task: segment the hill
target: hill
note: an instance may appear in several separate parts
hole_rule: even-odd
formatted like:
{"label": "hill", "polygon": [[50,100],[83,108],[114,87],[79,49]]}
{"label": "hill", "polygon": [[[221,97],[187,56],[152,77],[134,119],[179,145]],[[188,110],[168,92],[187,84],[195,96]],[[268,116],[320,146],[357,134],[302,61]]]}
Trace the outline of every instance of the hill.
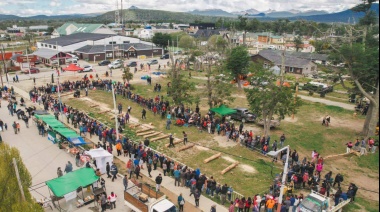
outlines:
{"label": "hill", "polygon": [[211,10],[195,10],[188,12],[188,13],[196,15],[209,16],[215,16],[232,17],[236,17],[236,15],[225,11],[223,10],[217,9],[213,9]]}
{"label": "hill", "polygon": [[[216,16],[209,16],[203,15],[193,14],[182,12],[174,12],[158,10],[138,9],[128,9],[123,11],[125,21],[133,21],[148,22],[152,21],[157,22],[170,22],[185,23],[189,23],[197,21],[208,22],[215,22],[220,18]],[[97,17],[98,20],[113,22],[115,19],[115,11],[111,11]]]}

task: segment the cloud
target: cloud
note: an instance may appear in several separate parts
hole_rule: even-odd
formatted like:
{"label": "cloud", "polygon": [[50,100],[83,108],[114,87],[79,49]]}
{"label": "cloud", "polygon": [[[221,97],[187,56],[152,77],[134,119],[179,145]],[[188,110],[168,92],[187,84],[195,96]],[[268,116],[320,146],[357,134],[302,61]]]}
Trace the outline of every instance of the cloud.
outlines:
{"label": "cloud", "polygon": [[[358,0],[341,0],[337,1],[325,0],[292,0],[290,5],[289,0],[203,0],[157,0],[131,1],[123,0],[123,8],[128,8],[133,5],[143,9],[149,9],[184,12],[194,10],[217,9],[221,9],[228,12],[241,11],[253,8],[259,11],[266,11],[270,9],[278,11],[301,10],[301,11],[312,10],[324,10],[330,12],[338,12],[352,7],[361,2]],[[0,0],[0,10],[4,14],[19,14],[25,16],[40,14],[74,14],[97,13],[105,13],[116,9],[116,0],[36,0],[18,0],[11,4],[8,0]],[[46,10],[46,5],[50,5],[49,10]],[[120,0],[118,0],[119,6],[120,9]]]}

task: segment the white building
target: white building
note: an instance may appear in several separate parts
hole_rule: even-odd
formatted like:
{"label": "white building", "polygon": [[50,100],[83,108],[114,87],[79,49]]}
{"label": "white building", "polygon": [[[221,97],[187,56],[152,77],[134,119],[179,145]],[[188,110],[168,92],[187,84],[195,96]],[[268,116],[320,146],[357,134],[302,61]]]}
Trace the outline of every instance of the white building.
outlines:
{"label": "white building", "polygon": [[151,45],[151,43],[141,41],[140,39],[125,36],[117,35],[102,34],[88,33],[76,33],[69,35],[55,38],[38,42],[37,43],[37,48],[41,48],[50,49],[63,52],[73,52],[77,49],[81,48],[87,45],[102,45],[114,44],[137,43],[142,43],[146,44]]}

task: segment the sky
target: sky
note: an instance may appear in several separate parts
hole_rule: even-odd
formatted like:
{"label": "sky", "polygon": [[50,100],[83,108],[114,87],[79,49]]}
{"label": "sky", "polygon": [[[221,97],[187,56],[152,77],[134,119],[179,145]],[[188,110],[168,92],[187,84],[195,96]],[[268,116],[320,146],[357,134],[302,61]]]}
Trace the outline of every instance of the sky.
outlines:
{"label": "sky", "polygon": [[[328,12],[339,12],[353,7],[361,2],[360,0],[123,0],[123,7],[128,8],[133,5],[143,9],[150,9],[185,12],[186,11],[212,9],[221,9],[229,12],[242,11],[253,8],[261,12],[269,10],[283,11],[296,10],[306,11],[307,10],[324,10]],[[0,14],[11,14],[21,16],[46,15],[84,14],[91,13],[104,13],[116,9],[116,0],[0,0]],[[119,0],[119,8],[121,4]]]}

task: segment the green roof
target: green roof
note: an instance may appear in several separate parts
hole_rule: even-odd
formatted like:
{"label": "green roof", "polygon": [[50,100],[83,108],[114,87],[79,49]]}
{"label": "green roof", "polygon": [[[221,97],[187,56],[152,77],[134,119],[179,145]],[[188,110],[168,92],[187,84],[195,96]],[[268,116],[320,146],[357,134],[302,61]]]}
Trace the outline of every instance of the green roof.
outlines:
{"label": "green roof", "polygon": [[93,183],[99,179],[99,177],[97,176],[92,168],[83,168],[66,174],[61,177],[57,178],[56,178],[46,182],[46,184],[50,189],[56,197],[61,197],[67,194],[76,190],[80,187],[85,187],[92,184]]}
{"label": "green roof", "polygon": [[67,22],[60,27],[56,29],[60,36],[61,35],[67,35],[67,34],[66,30],[68,26],[73,25],[77,28],[72,34],[77,33],[91,33],[93,32],[100,27],[104,25],[102,24],[80,24],[73,22]]}
{"label": "green roof", "polygon": [[223,116],[224,116],[236,113],[236,110],[231,109],[225,106],[226,105],[221,105],[220,107],[216,108],[211,108],[210,110]]}

